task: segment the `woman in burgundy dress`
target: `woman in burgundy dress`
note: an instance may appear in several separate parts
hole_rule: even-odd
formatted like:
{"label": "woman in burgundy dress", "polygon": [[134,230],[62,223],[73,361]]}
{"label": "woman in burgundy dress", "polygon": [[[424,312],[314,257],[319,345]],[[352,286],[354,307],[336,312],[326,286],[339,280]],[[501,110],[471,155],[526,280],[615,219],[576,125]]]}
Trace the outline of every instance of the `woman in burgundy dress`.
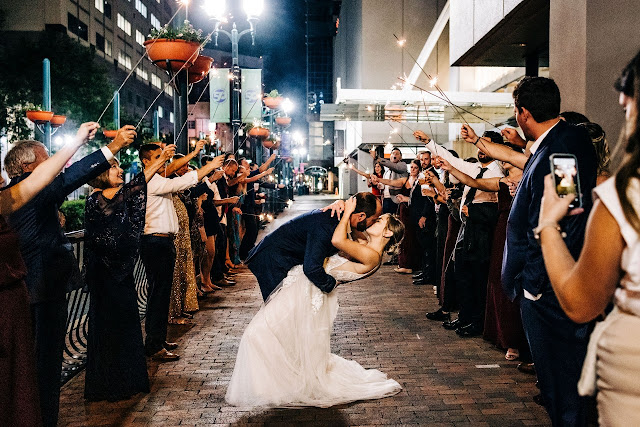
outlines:
{"label": "woman in burgundy dress", "polygon": [[[0,424],[10,426],[38,426],[42,424],[40,409],[35,356],[35,345],[32,331],[30,305],[25,280],[26,268],[19,250],[18,237],[6,224],[4,217],[17,211],[34,197],[54,179],[77,150],[89,139],[93,138],[98,127],[98,123],[85,123],[80,127],[74,140],[38,166],[26,179],[7,189],[0,191],[0,326],[0,394]],[[39,144],[34,141],[15,142],[14,147],[22,143]]]}

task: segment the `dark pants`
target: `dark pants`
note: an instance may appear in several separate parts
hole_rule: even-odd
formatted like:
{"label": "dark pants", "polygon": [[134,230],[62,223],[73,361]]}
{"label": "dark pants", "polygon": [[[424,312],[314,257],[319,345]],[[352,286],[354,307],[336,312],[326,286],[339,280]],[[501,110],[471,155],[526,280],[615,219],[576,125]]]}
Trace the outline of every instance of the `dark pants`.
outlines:
{"label": "dark pants", "polygon": [[435,262],[435,283],[438,287],[438,292],[440,292],[440,285],[442,277],[445,247],[448,232],[449,210],[445,204],[441,204],[437,213],[436,249]]}
{"label": "dark pants", "polygon": [[423,281],[426,283],[435,285],[440,283],[436,279],[436,240],[435,231],[433,225],[428,225],[421,229],[418,224],[416,225],[417,229],[418,241],[422,255],[421,258],[421,271],[423,275]]}
{"label": "dark pants", "polygon": [[565,315],[552,290],[548,289],[537,302],[521,297],[520,303],[523,325],[530,348],[545,406],[554,426],[580,426],[587,425],[587,413],[588,399],[578,395],[577,386],[586,352],[591,326],[587,324],[576,324]]}
{"label": "dark pants", "polygon": [[36,344],[36,356],[41,412],[44,426],[56,426],[58,419],[61,376],[67,315],[67,301],[63,296],[31,305],[32,322]]}
{"label": "dark pants", "polygon": [[244,222],[245,228],[245,233],[242,240],[239,250],[239,255],[241,260],[245,260],[248,255],[250,251],[255,245],[257,239],[258,233],[258,218],[252,215],[247,215],[243,214],[242,217]]}
{"label": "dark pants", "polygon": [[224,280],[224,274],[227,270],[226,264],[227,236],[227,226],[223,224],[220,224],[220,229],[218,234],[216,237],[216,252],[213,263],[211,271],[211,279],[214,281]]}
{"label": "dark pants", "polygon": [[383,214],[394,214],[397,212],[398,206],[391,198],[383,198]]}
{"label": "dark pants", "polygon": [[481,259],[463,250],[456,250],[455,271],[456,293],[459,300],[460,306],[459,318],[462,325],[473,324],[481,328],[484,326],[484,318],[486,303],[487,284],[489,269],[489,258]]}
{"label": "dark pants", "polygon": [[145,353],[150,356],[162,349],[166,340],[168,316],[173,275],[176,255],[175,246],[172,238],[158,236],[144,235],[141,239],[140,252],[141,258],[145,267],[148,284],[148,291],[147,308],[145,322]]}

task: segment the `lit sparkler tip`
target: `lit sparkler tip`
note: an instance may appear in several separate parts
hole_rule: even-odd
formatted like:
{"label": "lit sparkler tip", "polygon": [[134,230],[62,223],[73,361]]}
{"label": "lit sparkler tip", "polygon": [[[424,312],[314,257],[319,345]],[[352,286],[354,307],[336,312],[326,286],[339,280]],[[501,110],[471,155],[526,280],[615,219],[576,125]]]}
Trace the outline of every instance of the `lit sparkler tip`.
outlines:
{"label": "lit sparkler tip", "polygon": [[403,47],[406,43],[406,39],[399,39],[398,38],[397,43],[400,47]]}
{"label": "lit sparkler tip", "polygon": [[429,82],[431,88],[432,86],[432,88],[436,86],[437,85],[438,77],[437,76],[433,77]]}
{"label": "lit sparkler tip", "polygon": [[372,110],[373,112],[373,107],[369,105],[368,107],[367,105],[367,111],[371,112]]}

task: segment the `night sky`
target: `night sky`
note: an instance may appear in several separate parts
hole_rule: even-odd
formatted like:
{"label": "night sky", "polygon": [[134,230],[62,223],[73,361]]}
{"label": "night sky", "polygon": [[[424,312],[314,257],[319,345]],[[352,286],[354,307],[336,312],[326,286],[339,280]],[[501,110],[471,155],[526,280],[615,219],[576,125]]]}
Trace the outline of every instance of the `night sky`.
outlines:
{"label": "night sky", "polygon": [[[243,36],[239,45],[239,55],[263,56],[263,80],[265,93],[275,89],[293,101],[296,107],[294,112],[292,129],[304,130],[304,116],[306,109],[306,62],[305,39],[305,0],[264,0],[264,10],[257,24],[256,45],[252,47],[250,35]],[[205,13],[197,11],[199,0],[192,0],[190,11],[190,19],[194,26],[207,33],[213,29],[213,23]],[[241,0],[227,0],[227,9],[235,19],[228,22],[236,22],[239,32],[248,27]],[[230,52],[232,46],[226,37],[221,36],[218,43],[218,49]],[[227,24],[223,27],[229,31],[231,26]]]}

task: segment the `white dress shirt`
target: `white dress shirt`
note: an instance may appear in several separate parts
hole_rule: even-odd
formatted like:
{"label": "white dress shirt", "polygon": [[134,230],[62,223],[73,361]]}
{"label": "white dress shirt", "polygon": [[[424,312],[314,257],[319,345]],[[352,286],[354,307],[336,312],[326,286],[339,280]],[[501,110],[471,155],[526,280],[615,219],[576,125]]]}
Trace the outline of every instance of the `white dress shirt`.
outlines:
{"label": "white dress shirt", "polygon": [[552,127],[551,127],[536,139],[536,140],[529,148],[531,155],[534,155],[541,143],[548,134],[559,122],[558,120]]}
{"label": "white dress shirt", "polygon": [[[210,182],[207,176],[204,180],[212,191],[213,191],[214,195],[214,200],[222,200],[219,190],[217,186],[216,182]],[[223,207],[222,205],[217,205],[216,208],[220,222],[220,224],[227,225],[227,217],[226,215],[222,215],[222,211]]]}
{"label": "white dress shirt", "polygon": [[177,234],[179,230],[179,225],[172,198],[173,193],[184,190],[198,184],[198,171],[191,171],[180,177],[171,179],[163,177],[158,174],[154,175],[147,185],[147,198],[144,234]]}
{"label": "white dress shirt", "polygon": [[[483,167],[481,163],[470,163],[454,156],[447,150],[441,147],[438,151],[439,155],[450,163],[455,168],[475,179],[480,172],[481,168]],[[477,190],[472,203],[479,203],[492,202],[497,203],[497,192],[486,192],[481,190]],[[496,161],[494,161],[486,166],[488,170],[484,173],[482,178],[492,178],[497,177],[501,178],[505,175]],[[436,150],[436,143],[431,139],[427,145],[427,148],[433,152]],[[461,200],[464,201],[470,189],[470,186],[465,186]]]}
{"label": "white dress shirt", "polygon": [[103,146],[100,150],[101,150],[107,161],[111,161],[114,157],[114,155],[111,151],[107,146]]}

